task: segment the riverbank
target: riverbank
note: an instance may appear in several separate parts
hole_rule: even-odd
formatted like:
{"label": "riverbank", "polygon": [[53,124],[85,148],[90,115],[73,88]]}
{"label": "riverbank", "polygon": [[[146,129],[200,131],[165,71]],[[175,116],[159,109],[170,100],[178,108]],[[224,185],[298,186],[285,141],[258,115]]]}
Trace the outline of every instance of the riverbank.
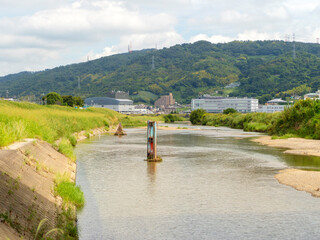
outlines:
{"label": "riverbank", "polygon": [[[73,183],[75,179],[76,164],[65,156],[58,152],[47,142],[35,139],[28,139],[27,141],[13,144],[7,149],[0,149],[0,197],[1,195],[0,208],[1,217],[0,234],[1,237],[7,237],[12,240],[24,238],[27,239],[33,239],[37,229],[41,220],[47,219],[46,225],[41,228],[41,234],[59,226],[62,230],[67,222],[62,215],[64,210],[62,199],[54,193],[56,175],[67,175]],[[75,220],[75,211],[72,216]],[[72,227],[76,228],[75,221]]]}
{"label": "riverbank", "polygon": [[[24,238],[32,238],[32,239],[41,220],[47,219],[47,224],[42,229],[41,233],[57,227],[63,229],[63,225],[59,221],[66,221],[64,214],[66,209],[60,196],[55,193],[56,181],[56,176],[67,176],[69,180],[73,183],[75,182],[76,168],[76,163],[59,152],[48,143],[37,139],[25,139],[22,141],[16,142],[0,149],[0,196],[4,196],[4,200],[0,202],[0,235],[12,240]],[[81,141],[90,137],[97,136],[108,133],[113,134],[116,130],[112,125],[108,130],[104,127],[94,129],[73,134],[77,141]],[[76,229],[75,221],[76,217],[75,208],[72,204],[68,203],[68,208],[73,212],[67,216],[72,218],[68,224],[73,224]],[[61,140],[55,142],[56,146],[59,146]],[[75,236],[68,236],[73,237],[78,238]]]}
{"label": "riverbank", "polygon": [[[316,171],[306,171],[298,169],[285,169],[276,174],[275,177],[279,183],[295,188],[296,190],[303,191],[307,192],[316,197],[320,197],[320,172]],[[265,145],[273,147],[283,148],[287,149],[283,153],[300,155],[315,156],[320,157],[320,144],[319,140],[314,140],[299,138],[277,139],[273,139],[269,136],[263,136],[258,138],[252,139],[252,141]]]}
{"label": "riverbank", "polygon": [[75,184],[76,161],[73,149],[77,142],[89,137],[115,131],[114,127],[120,122],[125,126],[141,126],[146,125],[145,118],[161,118],[140,116],[136,117],[126,116],[111,110],[91,108],[87,109],[77,109],[60,106],[43,106],[35,104],[0,101],[0,109],[1,115],[0,126],[0,239],[5,236],[12,240],[21,238],[33,239],[41,220],[48,220],[37,236],[41,236],[49,230],[57,227],[65,231],[62,239],[77,239],[76,207],[81,207],[84,203],[83,193]]}

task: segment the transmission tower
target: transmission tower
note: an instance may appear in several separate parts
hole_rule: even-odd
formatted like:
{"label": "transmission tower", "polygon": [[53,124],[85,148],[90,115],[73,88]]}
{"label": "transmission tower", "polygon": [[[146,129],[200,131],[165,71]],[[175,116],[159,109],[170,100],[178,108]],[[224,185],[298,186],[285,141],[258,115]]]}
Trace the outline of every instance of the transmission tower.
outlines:
{"label": "transmission tower", "polygon": [[152,67],[151,67],[153,71],[155,69],[155,65],[154,56],[152,56]]}
{"label": "transmission tower", "polygon": [[294,32],[292,38],[293,36],[293,59],[297,58],[296,57],[296,53],[295,42],[295,34]]}
{"label": "transmission tower", "polygon": [[80,77],[78,77],[78,86],[79,92],[81,88],[80,83]]}
{"label": "transmission tower", "polygon": [[289,42],[290,40],[290,35],[289,34],[285,34],[285,42]]}
{"label": "transmission tower", "polygon": [[6,97],[8,100],[9,93],[8,89],[7,91],[6,89]]}

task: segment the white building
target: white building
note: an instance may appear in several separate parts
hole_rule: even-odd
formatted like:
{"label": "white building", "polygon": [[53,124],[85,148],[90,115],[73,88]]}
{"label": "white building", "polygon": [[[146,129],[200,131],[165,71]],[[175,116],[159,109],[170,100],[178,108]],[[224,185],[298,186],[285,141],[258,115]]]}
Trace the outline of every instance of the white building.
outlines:
{"label": "white building", "polygon": [[223,111],[224,110],[228,108],[232,108],[242,113],[255,112],[258,110],[258,99],[248,98],[233,98],[215,97],[203,96],[205,97],[201,97],[198,99],[192,99],[191,105],[191,109],[194,110],[202,108],[203,109],[207,112],[210,113],[222,113]]}
{"label": "white building", "polygon": [[258,112],[271,113],[284,111],[284,110],[286,106],[287,105],[263,105],[256,111]]}
{"label": "white building", "polygon": [[130,113],[134,112],[135,108],[133,104],[133,101],[128,99],[117,99],[106,97],[91,97],[93,98],[89,98],[85,99],[85,106],[87,107],[106,108],[111,109],[118,112],[125,113]]}
{"label": "white building", "polygon": [[286,101],[281,99],[282,98],[278,98],[274,99],[267,101],[267,105],[275,105],[288,103]]}
{"label": "white building", "polygon": [[315,99],[319,99],[320,97],[320,90],[319,90],[315,93],[308,93],[304,95],[304,100],[308,99],[306,98]]}

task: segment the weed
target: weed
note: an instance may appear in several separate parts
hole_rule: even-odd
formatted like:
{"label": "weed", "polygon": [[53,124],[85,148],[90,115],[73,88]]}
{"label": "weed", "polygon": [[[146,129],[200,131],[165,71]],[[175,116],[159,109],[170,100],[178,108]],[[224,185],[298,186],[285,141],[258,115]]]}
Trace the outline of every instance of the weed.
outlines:
{"label": "weed", "polygon": [[75,155],[74,154],[73,147],[69,140],[67,138],[63,138],[59,144],[58,151],[68,157],[73,161],[77,160],[76,159]]}
{"label": "weed", "polygon": [[29,149],[27,149],[24,151],[24,155],[28,157],[28,155],[29,157],[31,153]]}
{"label": "weed", "polygon": [[55,228],[50,230],[45,233],[44,232],[46,231],[44,227],[43,227],[48,220],[46,219],[42,219],[38,225],[35,235],[34,240],[41,239],[49,239],[48,236],[54,234],[58,234],[63,235],[64,233],[64,231],[63,230],[59,228]]}
{"label": "weed", "polygon": [[75,147],[77,143],[77,140],[75,136],[72,135],[68,137],[68,139],[70,143],[73,147]]}
{"label": "weed", "polygon": [[71,182],[66,182],[64,181],[57,185],[55,189],[58,195],[60,195],[63,199],[64,201],[73,203],[74,204],[78,207],[82,207],[84,204],[84,198],[83,193],[80,188],[80,187]]}
{"label": "weed", "polygon": [[24,164],[28,165],[29,166],[33,165],[32,164],[32,162],[29,158],[25,157],[24,160]]}
{"label": "weed", "polygon": [[8,195],[12,195],[14,192],[15,191],[19,189],[20,182],[20,178],[22,177],[19,176],[15,179],[9,178],[7,182],[8,190]]}

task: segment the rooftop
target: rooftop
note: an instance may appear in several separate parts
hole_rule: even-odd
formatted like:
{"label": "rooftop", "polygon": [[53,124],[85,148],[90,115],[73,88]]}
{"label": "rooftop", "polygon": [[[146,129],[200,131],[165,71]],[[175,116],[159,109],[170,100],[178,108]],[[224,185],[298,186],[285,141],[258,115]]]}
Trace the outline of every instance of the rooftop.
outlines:
{"label": "rooftop", "polygon": [[90,106],[97,105],[133,105],[133,101],[128,99],[117,99],[106,97],[93,97],[85,99],[85,104]]}

